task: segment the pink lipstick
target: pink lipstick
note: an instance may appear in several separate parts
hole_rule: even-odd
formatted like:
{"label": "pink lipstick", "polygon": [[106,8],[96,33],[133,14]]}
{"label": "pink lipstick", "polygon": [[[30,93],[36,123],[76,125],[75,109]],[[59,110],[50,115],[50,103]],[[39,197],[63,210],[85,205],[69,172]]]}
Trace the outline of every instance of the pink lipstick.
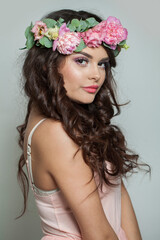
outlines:
{"label": "pink lipstick", "polygon": [[91,85],[93,86],[83,87],[84,90],[90,93],[95,93],[98,87],[98,85]]}

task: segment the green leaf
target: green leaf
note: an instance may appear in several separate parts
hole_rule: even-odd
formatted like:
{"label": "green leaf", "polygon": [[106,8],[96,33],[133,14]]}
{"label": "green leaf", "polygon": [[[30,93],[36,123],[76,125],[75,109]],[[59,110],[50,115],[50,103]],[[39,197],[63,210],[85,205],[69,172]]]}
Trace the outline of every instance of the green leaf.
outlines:
{"label": "green leaf", "polygon": [[53,44],[53,41],[48,39],[47,37],[44,37],[44,46],[47,48],[52,48]]}
{"label": "green leaf", "polygon": [[25,31],[25,37],[27,38],[29,34],[33,27],[32,21],[30,25],[30,26],[27,27]]}
{"label": "green leaf", "polygon": [[86,45],[83,40],[82,38],[81,41],[77,48],[76,48],[75,52],[79,52],[83,50],[81,49],[83,49],[87,46]]}
{"label": "green leaf", "polygon": [[19,48],[19,50],[23,50],[27,48],[28,47],[22,47],[24,48]]}
{"label": "green leaf", "polygon": [[30,32],[28,35],[26,43],[27,50],[28,49],[32,48],[35,43],[34,40],[34,35]]}
{"label": "green leaf", "polygon": [[45,41],[44,43],[45,36],[43,37],[40,39],[39,38],[39,43],[43,46],[45,46]]}
{"label": "green leaf", "polygon": [[64,19],[63,18],[59,18],[58,22],[63,23],[64,21]]}
{"label": "green leaf", "polygon": [[107,44],[103,42],[103,45],[108,48],[113,50],[110,45]]}
{"label": "green leaf", "polygon": [[64,21],[64,19],[63,18],[59,18],[59,19],[56,24],[58,28],[59,26],[59,29],[62,25]]}
{"label": "green leaf", "polygon": [[76,27],[71,24],[67,27],[69,28],[71,32],[74,32],[76,29]]}
{"label": "green leaf", "polygon": [[126,45],[126,40],[123,40],[123,41],[118,44],[118,45],[123,46],[125,43]]}
{"label": "green leaf", "polygon": [[81,25],[79,25],[76,29],[77,32],[80,32],[81,30]]}
{"label": "green leaf", "polygon": [[88,26],[88,28],[90,28],[95,26],[100,22],[97,22],[95,18],[91,17],[92,18],[89,18],[85,20]]}
{"label": "green leaf", "polygon": [[112,52],[114,52],[114,56],[117,57],[120,52],[118,49],[116,49]]}
{"label": "green leaf", "polygon": [[79,31],[84,32],[87,28],[87,23],[85,21],[81,20],[80,19],[80,24],[78,29],[76,30]]}
{"label": "green leaf", "polygon": [[74,19],[71,21],[71,25],[77,27],[79,26],[80,22],[78,19]]}
{"label": "green leaf", "polygon": [[30,25],[30,26],[27,27],[25,31],[25,36],[27,40],[26,41],[26,48],[28,49],[32,48],[35,42],[34,41],[34,33],[31,32],[31,31],[33,27],[32,21]]}
{"label": "green leaf", "polygon": [[41,45],[46,47],[47,48],[51,48],[53,44],[54,43],[45,36],[39,40],[39,42]]}
{"label": "green leaf", "polygon": [[56,24],[57,22],[55,20],[48,18],[44,19],[41,20],[47,25],[47,28],[53,28]]}
{"label": "green leaf", "polygon": [[71,21],[67,22],[66,26],[69,27],[70,23],[70,22]]}
{"label": "green leaf", "polygon": [[30,26],[28,26],[25,31],[25,37],[27,38],[29,33],[31,29]]}

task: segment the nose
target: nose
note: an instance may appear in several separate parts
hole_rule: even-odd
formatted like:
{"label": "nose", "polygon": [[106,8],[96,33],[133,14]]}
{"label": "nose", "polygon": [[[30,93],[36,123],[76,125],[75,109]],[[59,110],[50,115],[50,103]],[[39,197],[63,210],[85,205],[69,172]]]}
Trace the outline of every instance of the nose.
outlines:
{"label": "nose", "polygon": [[92,68],[90,70],[89,78],[90,80],[94,80],[98,81],[100,79],[101,75],[100,74],[100,70],[98,66],[97,65],[95,66],[96,65],[92,66]]}

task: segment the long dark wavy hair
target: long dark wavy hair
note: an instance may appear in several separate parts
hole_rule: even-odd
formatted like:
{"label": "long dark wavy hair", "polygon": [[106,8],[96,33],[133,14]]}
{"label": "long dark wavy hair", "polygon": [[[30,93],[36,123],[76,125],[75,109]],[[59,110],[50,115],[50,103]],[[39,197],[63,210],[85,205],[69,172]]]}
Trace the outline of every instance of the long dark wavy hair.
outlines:
{"label": "long dark wavy hair", "polygon": [[[124,135],[118,126],[111,124],[111,119],[120,114],[120,107],[126,104],[118,104],[116,97],[116,83],[113,77],[112,68],[116,67],[116,61],[112,50],[104,47],[109,57],[109,63],[106,69],[106,76],[103,85],[97,94],[93,102],[89,104],[80,104],[73,101],[67,96],[64,86],[63,76],[58,71],[58,67],[65,57],[57,51],[53,52],[52,49],[42,48],[35,46],[28,50],[27,51],[22,71],[24,82],[23,86],[25,94],[29,97],[27,112],[24,123],[24,124],[16,127],[19,133],[19,145],[23,151],[24,136],[31,108],[33,102],[37,105],[43,115],[47,117],[61,122],[63,127],[66,132],[79,147],[82,151],[83,157],[86,163],[91,168],[92,172],[96,171],[99,175],[101,188],[103,182],[111,186],[114,186],[107,177],[106,173],[113,176],[122,176],[126,177],[128,172],[133,173],[136,168],[140,168],[140,165],[147,165],[150,172],[150,167],[146,164],[136,162],[140,156],[127,148],[127,144]],[[51,18],[57,20],[61,17],[67,22],[75,18],[84,20],[90,17],[94,17],[99,23],[103,20],[95,14],[84,11],[75,11],[66,9],[50,13],[44,18]],[[24,154],[23,152],[19,160],[17,177],[24,197],[24,204],[22,214],[18,218],[22,216],[26,210],[27,201],[29,189],[29,183],[28,178],[23,169],[25,162]],[[113,167],[113,171],[112,173],[106,168],[105,161],[112,163]]]}

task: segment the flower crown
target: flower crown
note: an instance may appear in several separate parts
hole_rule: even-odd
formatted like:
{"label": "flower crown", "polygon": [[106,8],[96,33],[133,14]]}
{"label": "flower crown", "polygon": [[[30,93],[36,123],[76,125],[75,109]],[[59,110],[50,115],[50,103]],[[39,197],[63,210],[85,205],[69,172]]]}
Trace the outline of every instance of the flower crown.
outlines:
{"label": "flower crown", "polygon": [[56,50],[65,55],[71,54],[74,52],[79,52],[87,46],[92,48],[98,47],[102,44],[107,47],[113,50],[115,57],[118,55],[122,48],[128,49],[130,47],[126,43],[126,38],[127,40],[128,33],[127,29],[122,27],[120,20],[115,17],[110,16],[105,20],[99,23],[96,19],[92,17],[85,20],[72,19],[72,21],[66,24],[62,18],[57,21],[49,18],[43,19],[41,21],[37,21],[34,26],[32,23],[27,28],[25,32],[26,42],[26,47],[21,49],[31,49],[35,45],[40,47],[51,48],[55,51]]}

